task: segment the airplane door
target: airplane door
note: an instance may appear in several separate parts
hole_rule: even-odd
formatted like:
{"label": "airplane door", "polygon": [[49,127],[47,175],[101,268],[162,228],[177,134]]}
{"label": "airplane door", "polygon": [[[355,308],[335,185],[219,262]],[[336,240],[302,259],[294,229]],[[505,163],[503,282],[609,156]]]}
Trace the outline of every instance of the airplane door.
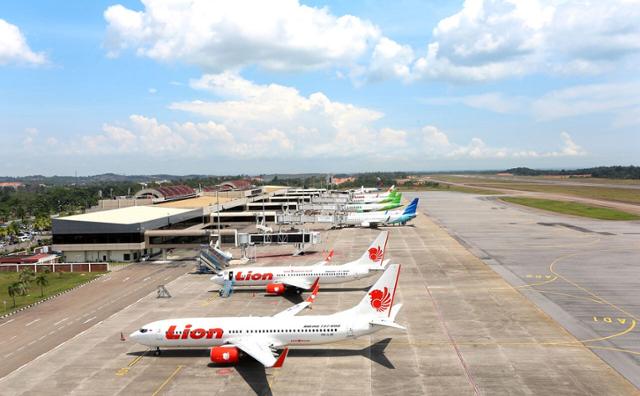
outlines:
{"label": "airplane door", "polygon": [[233,280],[233,271],[229,271],[228,274],[228,280],[231,281]]}

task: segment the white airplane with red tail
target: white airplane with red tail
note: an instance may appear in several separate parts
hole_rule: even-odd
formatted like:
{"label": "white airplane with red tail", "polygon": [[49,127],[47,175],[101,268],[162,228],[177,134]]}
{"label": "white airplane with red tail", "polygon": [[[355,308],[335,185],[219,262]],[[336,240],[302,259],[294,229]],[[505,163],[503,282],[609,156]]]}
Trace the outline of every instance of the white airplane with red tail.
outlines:
{"label": "white airplane with red tail", "polygon": [[317,278],[323,285],[347,282],[364,278],[385,269],[390,260],[384,260],[388,238],[388,231],[382,231],[359,259],[342,265],[325,265],[331,260],[329,259],[313,265],[301,266],[255,267],[246,267],[233,270],[225,270],[210,279],[221,286],[228,280],[233,282],[233,286],[264,286],[268,294],[282,295],[287,289],[293,289],[299,291],[312,289]]}
{"label": "white airplane with red tail", "polygon": [[[387,327],[406,329],[394,321],[401,308],[401,304],[393,305],[399,278],[400,264],[391,264],[384,272],[360,302],[353,308],[330,315],[304,316],[295,316],[312,303],[318,291],[317,283],[311,296],[305,301],[269,317],[223,317],[172,319],[153,322],[145,325],[130,335],[130,339],[145,346],[156,348],[156,355],[160,355],[160,348],[210,348],[210,358],[213,363],[222,364],[238,363],[241,354],[249,355],[267,367],[281,367],[288,353],[288,345],[314,345],[335,342],[373,333]],[[279,356],[276,351],[284,347]]]}

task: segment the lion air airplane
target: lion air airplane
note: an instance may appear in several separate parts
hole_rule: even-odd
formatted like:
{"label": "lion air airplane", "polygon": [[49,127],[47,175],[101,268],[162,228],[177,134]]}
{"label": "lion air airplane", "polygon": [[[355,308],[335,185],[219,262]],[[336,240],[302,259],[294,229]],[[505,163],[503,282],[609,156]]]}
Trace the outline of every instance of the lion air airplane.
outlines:
{"label": "lion air airplane", "polygon": [[367,277],[385,268],[389,261],[384,259],[388,237],[388,232],[383,230],[359,259],[342,265],[326,265],[328,260],[313,265],[301,266],[257,267],[246,267],[233,270],[225,270],[210,279],[217,284],[223,285],[226,280],[232,281],[234,286],[264,286],[268,294],[282,295],[287,288],[297,290],[311,290],[317,278],[323,284],[330,284],[347,282]]}
{"label": "lion air airplane", "polygon": [[[307,301],[300,303],[270,317],[222,317],[171,319],[158,321],[147,324],[130,335],[130,339],[142,345],[156,348],[155,354],[160,355],[160,347],[181,348],[210,348],[210,358],[213,363],[220,364],[238,363],[241,353],[251,356],[266,367],[281,367],[288,352],[288,345],[311,345],[335,342],[373,333],[386,327],[406,329],[394,321],[401,308],[401,304],[393,305],[400,271],[400,264],[391,264],[385,271],[360,302],[353,308],[329,315],[305,316],[295,316],[311,304],[317,293],[317,284],[312,295]],[[275,354],[275,350],[284,347],[283,351],[279,356]]]}

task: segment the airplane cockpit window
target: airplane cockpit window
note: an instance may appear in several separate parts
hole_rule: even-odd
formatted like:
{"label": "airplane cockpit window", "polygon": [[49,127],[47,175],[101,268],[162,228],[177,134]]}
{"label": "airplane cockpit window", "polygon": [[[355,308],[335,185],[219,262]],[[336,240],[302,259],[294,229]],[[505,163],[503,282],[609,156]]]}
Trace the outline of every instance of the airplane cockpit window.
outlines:
{"label": "airplane cockpit window", "polygon": [[148,329],[142,328],[138,331],[140,331],[140,333],[145,333],[149,330]]}

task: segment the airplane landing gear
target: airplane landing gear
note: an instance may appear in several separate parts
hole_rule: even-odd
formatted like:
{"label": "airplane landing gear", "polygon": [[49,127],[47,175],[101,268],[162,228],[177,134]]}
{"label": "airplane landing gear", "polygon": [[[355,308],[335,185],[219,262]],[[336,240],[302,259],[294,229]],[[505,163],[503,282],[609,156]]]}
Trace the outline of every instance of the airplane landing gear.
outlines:
{"label": "airplane landing gear", "polygon": [[160,356],[161,354],[160,348],[158,347],[156,347],[156,350],[154,352],[154,356]]}

